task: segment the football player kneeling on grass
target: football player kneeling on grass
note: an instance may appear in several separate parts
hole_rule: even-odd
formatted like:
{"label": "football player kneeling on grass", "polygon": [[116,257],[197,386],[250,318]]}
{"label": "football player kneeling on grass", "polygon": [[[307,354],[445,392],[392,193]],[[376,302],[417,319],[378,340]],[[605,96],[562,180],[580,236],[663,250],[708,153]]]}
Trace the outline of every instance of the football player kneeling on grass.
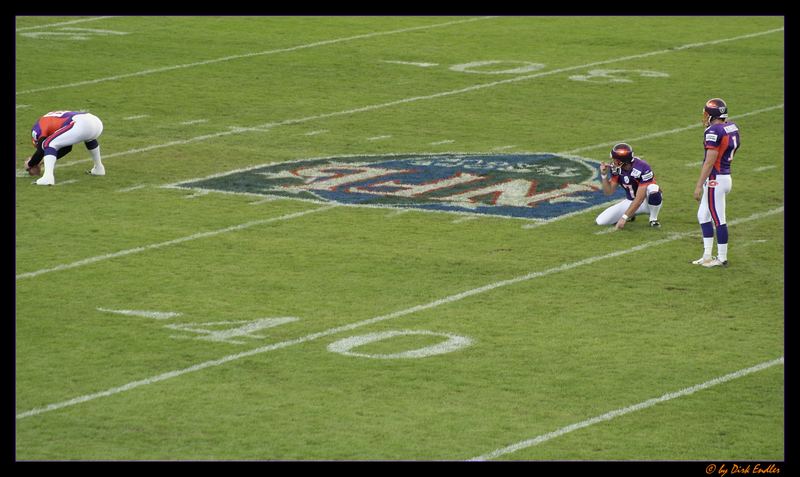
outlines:
{"label": "football player kneeling on grass", "polygon": [[649,164],[634,155],[631,146],[625,143],[620,143],[613,146],[610,153],[611,163],[600,162],[600,179],[604,193],[609,196],[614,192],[617,186],[622,187],[626,194],[626,198],[608,208],[596,217],[597,225],[615,225],[616,229],[622,229],[628,221],[634,221],[637,214],[649,214],[649,227],[661,228],[657,218],[662,205],[662,193],[659,186],[656,182],[654,173]]}

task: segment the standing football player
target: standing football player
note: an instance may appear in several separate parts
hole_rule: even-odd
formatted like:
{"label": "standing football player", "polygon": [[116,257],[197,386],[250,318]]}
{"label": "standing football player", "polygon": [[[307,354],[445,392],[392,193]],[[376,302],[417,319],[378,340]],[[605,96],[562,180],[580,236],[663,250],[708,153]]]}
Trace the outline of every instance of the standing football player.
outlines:
{"label": "standing football player", "polygon": [[[704,139],[705,156],[694,192],[694,198],[700,202],[697,214],[703,237],[703,256],[691,263],[707,267],[728,266],[728,230],[726,222],[726,196],[732,188],[731,165],[735,153],[741,144],[738,126],[732,122],[727,122],[728,110],[725,101],[719,98],[714,98],[707,101],[703,111]],[[715,230],[717,242],[717,257],[712,257]]]}
{"label": "standing football player", "polygon": [[[635,157],[631,146],[625,143],[618,143],[612,147],[610,154],[611,164],[600,162],[600,179],[604,193],[608,195],[612,194],[618,185],[625,190],[626,198],[608,208],[596,217],[597,225],[615,225],[616,229],[622,229],[628,221],[633,221],[636,214],[649,214],[649,223],[651,227],[659,228],[658,215],[662,205],[662,193],[659,186],[656,182],[654,173],[649,164],[638,157]],[[606,176],[609,169],[611,170],[610,178]]]}
{"label": "standing football player", "polygon": [[101,160],[99,144],[97,140],[103,130],[103,124],[97,116],[86,112],[60,111],[52,111],[40,117],[32,127],[31,139],[36,152],[25,161],[25,169],[32,175],[38,175],[41,171],[40,163],[44,164],[42,177],[36,180],[37,185],[55,185],[54,172],[56,160],[71,151],[73,145],[83,142],[91,156],[95,166],[86,173],[97,176],[105,176],[105,170]]}

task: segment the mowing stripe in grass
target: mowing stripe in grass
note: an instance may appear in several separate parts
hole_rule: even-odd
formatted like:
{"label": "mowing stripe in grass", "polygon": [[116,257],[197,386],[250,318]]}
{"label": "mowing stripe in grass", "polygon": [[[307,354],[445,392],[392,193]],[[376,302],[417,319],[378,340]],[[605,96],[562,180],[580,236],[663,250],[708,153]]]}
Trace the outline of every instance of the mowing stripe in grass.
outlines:
{"label": "mowing stripe in grass", "polygon": [[[696,233],[692,232],[675,233],[665,238],[644,243],[630,248],[592,257],[544,270],[489,284],[430,302],[376,317],[314,333],[298,338],[260,347],[198,364],[182,369],[171,371],[106,390],[81,396],[68,400],[33,409],[17,414],[16,419],[21,419],[68,407],[100,398],[110,396],[193,372],[217,366],[243,358],[315,340],[324,337],[376,323],[404,316],[458,301],[476,295],[510,285],[573,269],[600,261],[614,258],[678,240]],[[784,206],[729,222],[730,226],[736,225],[771,216],[783,212]],[[714,270],[705,271],[714,274]]]}
{"label": "mowing stripe in grass", "polygon": [[574,424],[569,425],[555,431],[502,448],[493,451],[471,459],[469,461],[483,461],[492,459],[527,448],[534,446],[569,433],[601,422],[608,421],[626,414],[648,408],[660,403],[692,394],[698,391],[742,377],[784,363],[784,356],[780,358],[755,365],[678,391],[665,394],[657,398],[653,398],[627,407],[618,409]]}
{"label": "mowing stripe in grass", "polygon": [[338,205],[330,205],[318,208],[306,210],[277,217],[274,217],[252,221],[220,229],[198,233],[172,240],[129,249],[93,257],[66,264],[58,265],[54,267],[39,270],[16,275],[16,280],[35,277],[47,273],[69,269],[91,264],[106,260],[173,245],[197,239],[216,236],[224,233],[242,230],[255,226],[273,222],[292,219],[312,213],[326,211]]}
{"label": "mowing stripe in grass", "polygon": [[395,30],[370,33],[322,41],[291,47],[229,56],[191,63],[175,65],[150,69],[132,73],[60,85],[32,89],[16,92],[17,95],[81,86],[152,74],[206,65],[239,59],[294,51],[367,38],[441,27],[495,18],[491,16],[481,17],[436,24],[413,27]]}
{"label": "mowing stripe in grass", "polygon": [[[785,28],[779,28],[735,37],[685,45],[666,49],[583,64],[513,78],[475,85],[459,89],[422,96],[411,97],[384,103],[377,104],[346,110],[309,116],[301,118],[283,120],[250,127],[238,127],[215,133],[198,136],[183,140],[179,140],[103,155],[105,159],[154,150],[178,145],[182,145],[247,132],[262,132],[280,126],[299,124],[311,121],[349,115],[377,110],[424,100],[435,99],[528,80],[596,66],[642,58],[727,42],[741,40],[783,31]],[[58,165],[64,167],[92,161],[88,158]]]}

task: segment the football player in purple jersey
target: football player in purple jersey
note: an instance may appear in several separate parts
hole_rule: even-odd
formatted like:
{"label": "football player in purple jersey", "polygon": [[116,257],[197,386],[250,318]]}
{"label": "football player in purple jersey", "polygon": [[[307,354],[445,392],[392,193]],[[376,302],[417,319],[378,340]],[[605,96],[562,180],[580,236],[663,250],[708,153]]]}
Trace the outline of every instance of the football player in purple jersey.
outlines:
{"label": "football player in purple jersey", "polygon": [[[703,114],[705,156],[694,192],[694,198],[700,202],[697,214],[703,237],[703,256],[691,263],[707,267],[728,266],[728,230],[726,222],[726,196],[732,188],[731,165],[735,153],[741,145],[739,129],[735,123],[727,121],[728,111],[725,101],[719,98],[712,98],[705,103]],[[717,242],[717,257],[712,256],[715,230]]]}
{"label": "football player in purple jersey", "polygon": [[[612,194],[618,185],[623,188],[626,194],[626,198],[608,208],[596,217],[597,225],[615,225],[616,229],[622,229],[628,221],[633,221],[636,214],[649,214],[649,223],[651,227],[659,228],[658,215],[662,205],[662,193],[659,186],[656,182],[654,173],[649,164],[634,155],[631,146],[625,143],[618,143],[612,147],[610,154],[611,164],[601,162],[600,169],[600,179],[604,193],[608,195]],[[611,172],[610,177],[606,178],[609,168]]]}
{"label": "football player in purple jersey", "polygon": [[41,171],[40,162],[45,166],[41,177],[35,181],[37,185],[55,185],[54,172],[56,160],[62,157],[71,151],[73,145],[83,142],[90,154],[94,164],[93,168],[86,172],[92,175],[99,176],[105,175],[105,170],[101,158],[99,144],[97,140],[103,130],[103,124],[99,118],[89,112],[57,111],[51,111],[39,118],[33,126],[31,132],[31,140],[36,152],[25,161],[25,169],[32,175]]}

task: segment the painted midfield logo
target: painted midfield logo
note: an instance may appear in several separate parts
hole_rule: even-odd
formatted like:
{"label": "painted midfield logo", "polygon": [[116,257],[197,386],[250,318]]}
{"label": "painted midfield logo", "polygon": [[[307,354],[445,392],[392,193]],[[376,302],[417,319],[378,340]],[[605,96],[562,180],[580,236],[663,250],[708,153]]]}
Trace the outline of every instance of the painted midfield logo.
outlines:
{"label": "painted midfield logo", "polygon": [[177,187],[247,193],[355,205],[420,209],[541,219],[547,219],[587,208],[610,200],[599,191],[597,167],[583,159],[546,153],[531,154],[461,154],[336,157],[304,160],[259,167],[179,184]]}

